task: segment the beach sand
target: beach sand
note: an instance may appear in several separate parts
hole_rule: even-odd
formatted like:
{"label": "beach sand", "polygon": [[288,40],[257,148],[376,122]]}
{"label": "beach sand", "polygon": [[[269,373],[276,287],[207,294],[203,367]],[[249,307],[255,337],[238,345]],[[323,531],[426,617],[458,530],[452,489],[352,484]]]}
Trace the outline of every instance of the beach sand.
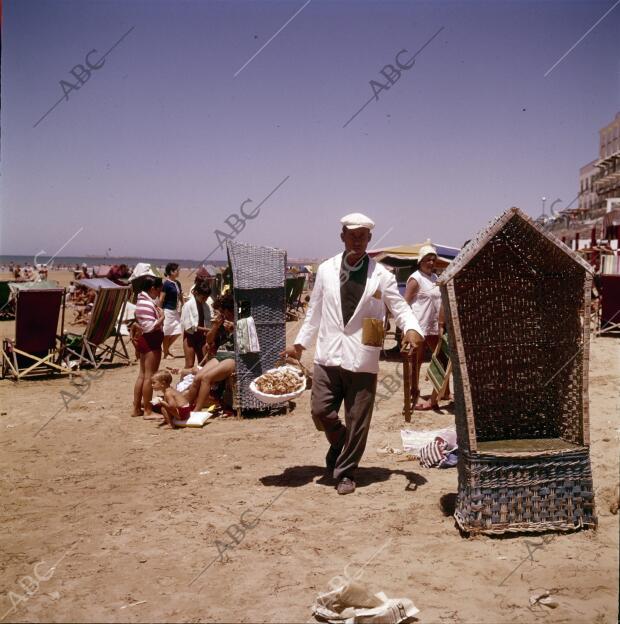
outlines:
{"label": "beach sand", "polygon": [[[376,410],[355,494],[339,497],[332,486],[319,483],[327,448],[323,433],[316,431],[309,415],[310,392],[304,393],[290,414],[258,419],[217,418],[203,429],[163,430],[151,422],[129,417],[136,364],[103,369],[79,398],[68,401],[61,393],[76,394],[67,377],[19,382],[0,380],[2,489],[0,576],[0,616],[6,621],[40,621],[309,622],[315,596],[348,574],[391,596],[412,598],[423,622],[477,623],[520,622],[617,622],[618,604],[618,516],[609,511],[618,487],[620,422],[620,342],[610,338],[595,338],[591,344],[590,399],[592,458],[599,529],[552,535],[540,549],[541,538],[520,536],[505,539],[461,536],[441,502],[449,506],[457,487],[457,470],[426,469],[402,456],[377,453],[386,444],[400,449],[402,394],[398,392]],[[439,413],[415,412],[410,428],[438,428],[454,423],[449,403]],[[529,595],[544,588],[552,592],[560,606],[529,608]],[[14,322],[0,322],[2,336],[12,336]],[[380,378],[392,372],[397,364],[382,361]],[[68,283],[70,273],[51,273],[50,278]],[[292,341],[297,323],[287,323],[287,334]],[[233,546],[220,559],[219,551],[228,543]],[[312,353],[306,353],[304,362],[310,365]],[[181,276],[187,288],[188,271]]]}

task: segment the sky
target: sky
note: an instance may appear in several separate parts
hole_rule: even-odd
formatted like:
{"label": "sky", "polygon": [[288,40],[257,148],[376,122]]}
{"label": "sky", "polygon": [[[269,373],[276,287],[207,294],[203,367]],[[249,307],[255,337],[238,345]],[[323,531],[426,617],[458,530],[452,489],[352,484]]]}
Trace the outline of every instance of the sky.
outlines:
{"label": "sky", "polygon": [[[104,255],[193,259],[226,257],[217,245],[228,235],[240,241],[287,249],[289,258],[323,258],[341,251],[340,217],[360,211],[375,220],[372,248],[431,241],[458,247],[503,210],[515,205],[537,218],[543,195],[560,210],[578,194],[579,167],[598,157],[598,132],[620,109],[620,2],[591,0],[504,1],[272,0],[4,0],[2,36],[0,183],[0,254],[53,253],[66,244],[61,255]],[[398,59],[410,69],[380,71]]]}

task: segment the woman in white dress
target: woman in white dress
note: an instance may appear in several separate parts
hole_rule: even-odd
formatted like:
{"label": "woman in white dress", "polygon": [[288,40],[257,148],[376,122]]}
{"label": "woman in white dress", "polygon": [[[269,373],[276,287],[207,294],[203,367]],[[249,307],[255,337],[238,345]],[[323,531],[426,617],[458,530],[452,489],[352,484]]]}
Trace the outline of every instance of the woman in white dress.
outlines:
{"label": "woman in white dress", "polygon": [[[419,378],[419,374],[424,355],[425,344],[433,353],[437,345],[441,328],[443,330],[444,322],[440,291],[436,282],[438,278],[434,271],[437,255],[435,248],[430,245],[424,245],[420,250],[420,259],[418,263],[418,269],[408,279],[404,296],[405,300],[409,303],[425,334],[425,341],[416,352],[412,352],[412,373],[411,394],[415,402],[419,396],[419,386],[416,382]],[[422,410],[428,410],[437,406],[437,394],[434,389],[429,400],[422,400],[415,405],[415,409]],[[413,370],[413,366],[417,366],[417,371]]]}

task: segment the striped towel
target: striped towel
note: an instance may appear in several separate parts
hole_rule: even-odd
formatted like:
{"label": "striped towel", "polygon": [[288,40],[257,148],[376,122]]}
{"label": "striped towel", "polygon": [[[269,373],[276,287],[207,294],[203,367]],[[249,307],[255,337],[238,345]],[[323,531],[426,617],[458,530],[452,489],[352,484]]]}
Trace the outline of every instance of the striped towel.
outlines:
{"label": "striped towel", "polygon": [[419,456],[419,460],[421,465],[427,468],[438,467],[438,468],[451,467],[456,465],[458,447],[453,443],[438,436],[435,439],[420,449]]}

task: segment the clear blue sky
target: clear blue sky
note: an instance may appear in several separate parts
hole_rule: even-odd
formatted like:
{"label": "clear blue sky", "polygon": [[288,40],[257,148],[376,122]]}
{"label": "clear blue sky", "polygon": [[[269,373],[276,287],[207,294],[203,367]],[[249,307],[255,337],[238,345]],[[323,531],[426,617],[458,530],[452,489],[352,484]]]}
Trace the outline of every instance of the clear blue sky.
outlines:
{"label": "clear blue sky", "polygon": [[[247,213],[289,176],[237,238],[244,241],[286,248],[290,257],[324,257],[340,250],[338,218],[355,210],[376,220],[375,240],[380,246],[417,242],[427,238],[458,246],[491,218],[513,204],[537,217],[542,195],[568,203],[578,191],[578,168],[598,156],[598,130],[620,110],[620,6],[616,7],[546,78],[544,74],[616,1],[468,1],[312,0],[235,78],[234,74],[307,1],[59,0],[10,0],[4,3],[2,34],[1,189],[0,254],[53,252],[82,227],[63,255],[99,254],[191,258],[202,258],[217,245],[215,229],[229,230],[223,221],[244,203]],[[378,72],[404,47],[412,54],[443,26],[441,33],[418,55],[415,65],[344,128],[345,123],[372,95],[370,80],[386,81]],[[105,64],[34,128],[34,124],[63,96],[60,80],[76,82],[69,72],[93,48],[92,64],[130,28],[135,27],[105,59]]]}

